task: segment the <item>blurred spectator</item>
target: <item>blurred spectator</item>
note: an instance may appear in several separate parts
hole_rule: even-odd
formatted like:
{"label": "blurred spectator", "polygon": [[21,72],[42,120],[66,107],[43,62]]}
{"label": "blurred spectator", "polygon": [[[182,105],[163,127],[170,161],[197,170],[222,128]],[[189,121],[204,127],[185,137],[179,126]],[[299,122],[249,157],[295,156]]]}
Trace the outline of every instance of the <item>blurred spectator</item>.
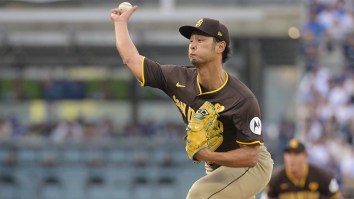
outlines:
{"label": "blurred spectator", "polygon": [[101,138],[107,137],[111,137],[116,136],[114,135],[118,133],[115,130],[113,122],[110,118],[105,118],[101,121],[98,121],[96,129],[96,134]]}
{"label": "blurred spectator", "polygon": [[44,122],[42,123],[37,123],[29,124],[27,130],[26,137],[31,137],[46,138],[50,135],[51,129],[51,124],[48,122]]}
{"label": "blurred spectator", "polygon": [[58,124],[53,130],[52,134],[51,132],[51,137],[53,141],[61,143],[64,142],[75,142],[82,141],[83,139],[84,134],[82,126],[80,121],[62,121],[58,123]]}
{"label": "blurred spectator", "polygon": [[10,122],[11,121],[9,121],[5,119],[0,119],[0,140],[10,140],[10,139],[12,135],[12,126]]}
{"label": "blurred spectator", "polygon": [[27,134],[27,128],[25,125],[21,124],[18,118],[13,116],[8,118],[2,119],[0,117],[0,140],[5,140],[16,139],[21,138]]}
{"label": "blurred spectator", "polygon": [[301,47],[301,54],[305,63],[306,71],[308,71],[312,69],[312,67],[317,66],[319,63],[319,59],[321,50],[320,46],[320,42],[319,42],[315,39],[314,34],[313,32],[308,30],[304,30],[302,34]]}
{"label": "blurred spectator", "polygon": [[[325,129],[329,128],[330,129],[336,128],[338,123],[337,118],[334,117],[334,111],[330,106],[327,98],[323,96],[319,98],[316,107],[316,113],[318,116],[320,121],[324,122]],[[328,123],[328,125],[325,124]],[[326,132],[327,132],[327,130],[325,130]]]}
{"label": "blurred spectator", "polygon": [[310,154],[309,152],[309,160],[312,164],[327,168],[327,169],[333,173],[336,179],[340,182],[342,177],[341,174],[340,162],[341,160],[339,156],[336,154],[340,154],[344,149],[341,146],[341,145],[340,141],[334,140],[334,141],[329,137],[324,136],[314,142],[310,143],[307,146],[311,152]]}
{"label": "blurred spectator", "polygon": [[124,131],[124,136],[143,136],[144,134],[141,128],[139,128],[139,125],[132,122],[126,124],[123,131]]}
{"label": "blurred spectator", "polygon": [[324,127],[325,133],[324,131],[324,136],[331,138],[335,138],[338,134],[339,133],[338,131],[340,127],[340,126],[337,119],[335,115],[332,115],[329,119],[329,120],[325,122]]}
{"label": "blurred spectator", "polygon": [[329,86],[328,82],[330,78],[329,75],[328,69],[316,65],[311,68],[311,70],[307,71],[304,76],[300,82],[299,87],[299,96],[301,101],[304,102],[313,102],[318,100],[320,96],[326,97],[328,94],[330,89]]}
{"label": "blurred spectator", "polygon": [[139,125],[142,130],[143,131],[145,136],[151,136],[155,134],[157,130],[155,122],[151,119],[146,119],[146,120],[140,123]]}
{"label": "blurred spectator", "polygon": [[313,115],[311,119],[310,117],[307,121],[309,122],[307,124],[309,125],[307,129],[306,136],[308,142],[315,142],[320,140],[324,134],[324,128],[321,122],[318,117],[315,116],[317,115]]}
{"label": "blurred spectator", "polygon": [[319,4],[317,5],[324,8],[325,6],[333,4],[338,0],[314,0],[312,0],[317,2],[315,3]]}
{"label": "blurred spectator", "polygon": [[294,138],[295,130],[295,126],[294,122],[290,120],[283,117],[280,122],[279,125],[279,129],[278,146],[278,151],[283,151],[287,143],[293,138]]}
{"label": "blurred spectator", "polygon": [[332,82],[334,83],[329,93],[328,98],[330,106],[334,109],[336,109],[340,107],[342,105],[347,103],[350,97],[349,93],[346,90],[344,86],[344,79],[342,78],[337,78]]}
{"label": "blurred spectator", "polygon": [[346,155],[344,159],[343,157],[341,164],[341,168],[343,175],[344,176],[348,178],[353,178],[354,180],[354,147],[350,147],[352,148],[348,151],[345,151],[347,153],[344,153],[344,151],[342,153]]}
{"label": "blurred spectator", "polygon": [[[350,121],[348,123],[349,133],[347,134],[350,134],[349,144],[353,147],[354,147],[354,117],[352,117]],[[353,104],[354,106],[354,103],[352,103]]]}
{"label": "blurred spectator", "polygon": [[349,71],[345,71],[346,74],[345,78],[347,79],[343,80],[346,82],[344,82],[344,86],[348,93],[351,97],[350,101],[352,102],[350,103],[354,103],[354,97],[353,99],[354,95],[354,70],[350,71],[349,69]]}
{"label": "blurred spectator", "polygon": [[96,124],[93,122],[82,122],[84,123],[80,123],[82,130],[82,140],[89,140],[98,139],[99,137],[97,133],[96,132]]}
{"label": "blurred spectator", "polygon": [[303,28],[302,32],[304,33],[309,32],[313,33],[313,37],[317,40],[314,41],[319,44],[323,44],[326,40],[328,36],[328,34],[326,26],[319,22],[318,21],[318,13],[311,11],[309,14],[309,18],[304,25]]}
{"label": "blurred spectator", "polygon": [[160,137],[162,137],[168,140],[181,140],[181,142],[183,137],[184,137],[186,133],[184,124],[180,123],[170,122],[166,122],[162,125],[160,125],[158,130],[157,135]]}
{"label": "blurred spectator", "polygon": [[343,44],[343,52],[345,60],[345,61],[349,69],[353,72],[354,72],[354,33],[347,35],[346,41]]}
{"label": "blurred spectator", "polygon": [[18,118],[13,116],[14,117],[10,117],[9,121],[11,125],[12,133],[12,137],[15,138],[19,138],[23,136],[26,132],[26,128],[21,124]]}
{"label": "blurred spectator", "polygon": [[314,141],[311,142],[307,145],[308,151],[311,151],[311,153],[309,153],[309,162],[311,162],[314,164],[323,165],[323,166],[327,165],[330,161],[330,154],[326,145],[328,144],[327,141],[326,137],[322,137]]}

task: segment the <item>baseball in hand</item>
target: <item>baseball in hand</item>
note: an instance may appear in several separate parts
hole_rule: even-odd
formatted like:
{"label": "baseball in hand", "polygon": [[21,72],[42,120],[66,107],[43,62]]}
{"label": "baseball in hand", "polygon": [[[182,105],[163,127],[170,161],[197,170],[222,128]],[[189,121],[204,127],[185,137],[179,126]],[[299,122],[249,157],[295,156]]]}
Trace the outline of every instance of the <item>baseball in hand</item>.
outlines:
{"label": "baseball in hand", "polygon": [[128,2],[121,2],[123,3],[119,4],[118,9],[121,13],[123,13],[130,9],[131,7],[132,9],[132,4]]}

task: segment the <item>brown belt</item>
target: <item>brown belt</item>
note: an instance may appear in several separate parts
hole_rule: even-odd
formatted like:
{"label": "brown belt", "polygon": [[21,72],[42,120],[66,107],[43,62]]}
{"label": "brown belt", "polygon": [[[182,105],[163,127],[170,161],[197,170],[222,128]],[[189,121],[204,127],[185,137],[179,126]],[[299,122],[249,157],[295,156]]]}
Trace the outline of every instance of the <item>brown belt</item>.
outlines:
{"label": "brown belt", "polygon": [[215,170],[221,166],[219,165],[214,163],[208,162],[205,163],[206,172],[209,173]]}

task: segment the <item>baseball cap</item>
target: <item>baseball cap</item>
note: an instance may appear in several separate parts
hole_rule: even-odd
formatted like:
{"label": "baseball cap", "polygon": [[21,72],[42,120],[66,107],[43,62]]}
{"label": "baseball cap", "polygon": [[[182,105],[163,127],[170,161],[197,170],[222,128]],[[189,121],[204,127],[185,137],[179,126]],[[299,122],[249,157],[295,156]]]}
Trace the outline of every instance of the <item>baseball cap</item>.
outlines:
{"label": "baseball cap", "polygon": [[194,31],[199,31],[206,34],[216,38],[220,40],[225,41],[229,46],[229,34],[228,30],[225,25],[221,23],[217,20],[208,18],[203,18],[199,20],[198,20],[195,26],[190,26],[186,25],[179,28],[179,32],[185,37],[189,40],[191,36]]}
{"label": "baseball cap", "polygon": [[301,153],[306,152],[306,149],[304,144],[300,142],[296,139],[291,139],[288,143],[286,147],[284,149],[284,153]]}

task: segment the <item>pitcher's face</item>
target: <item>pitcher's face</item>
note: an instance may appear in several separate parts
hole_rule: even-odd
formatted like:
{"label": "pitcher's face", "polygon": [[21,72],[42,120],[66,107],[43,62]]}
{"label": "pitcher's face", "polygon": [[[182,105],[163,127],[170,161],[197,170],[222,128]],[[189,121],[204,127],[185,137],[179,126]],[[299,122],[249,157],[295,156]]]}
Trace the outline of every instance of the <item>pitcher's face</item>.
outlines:
{"label": "pitcher's face", "polygon": [[190,39],[188,56],[190,60],[191,63],[196,66],[199,66],[214,60],[216,57],[216,43],[213,37],[195,34],[192,34],[191,38]]}

